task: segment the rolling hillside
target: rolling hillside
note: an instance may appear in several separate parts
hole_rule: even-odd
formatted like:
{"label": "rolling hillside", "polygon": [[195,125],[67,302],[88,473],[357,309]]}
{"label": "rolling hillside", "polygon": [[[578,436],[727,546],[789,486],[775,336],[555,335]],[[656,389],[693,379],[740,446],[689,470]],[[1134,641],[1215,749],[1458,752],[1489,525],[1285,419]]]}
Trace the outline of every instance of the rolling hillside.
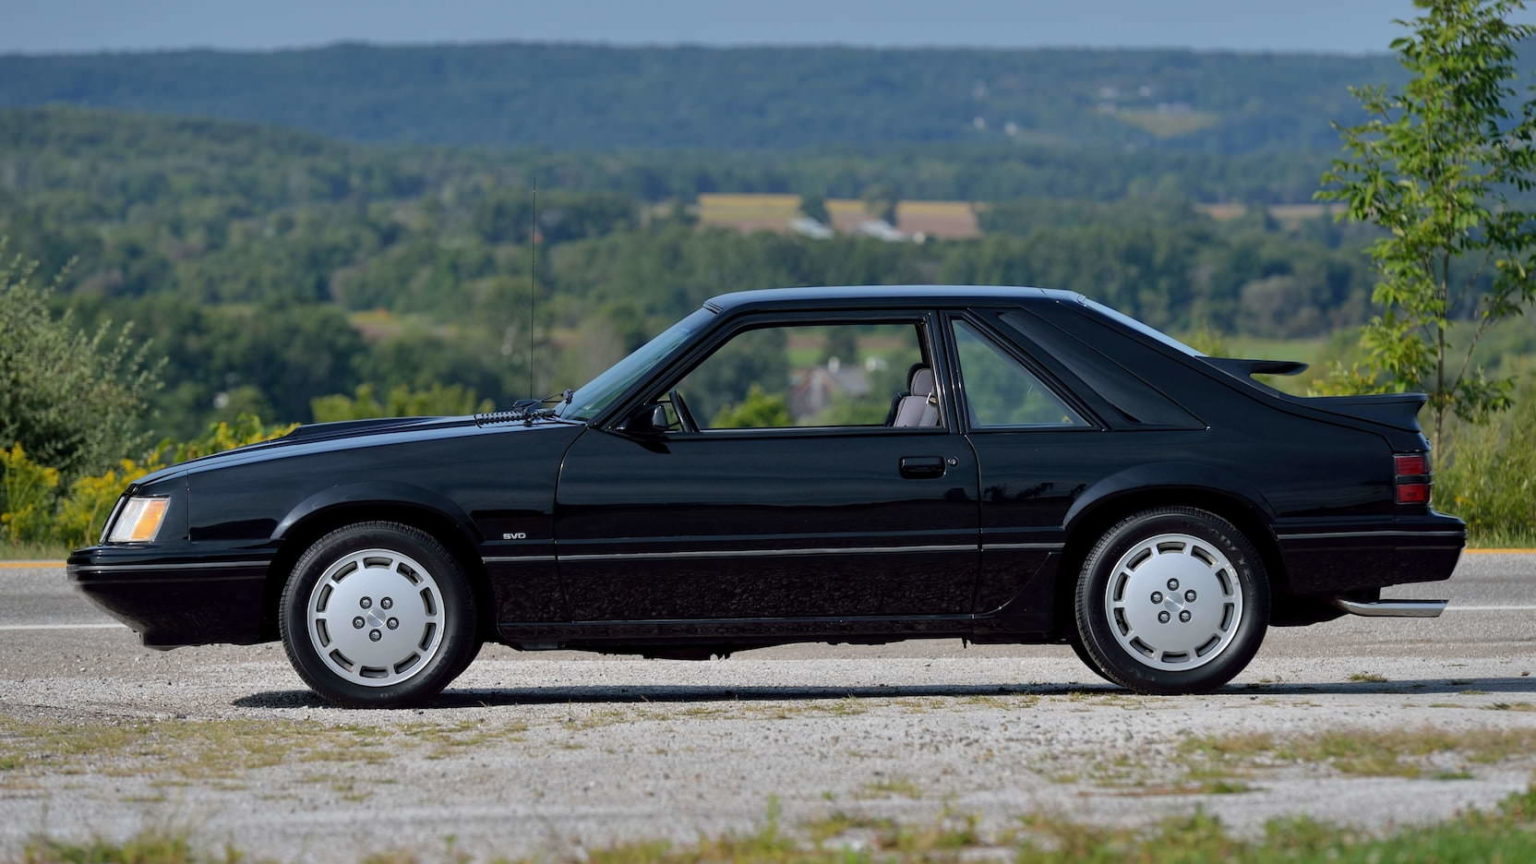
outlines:
{"label": "rolling hillside", "polygon": [[1177,149],[1226,154],[1284,150],[1331,150],[1337,145],[1328,120],[1348,117],[1355,107],[1347,86],[1393,80],[1399,71],[1390,57],[1214,53],[1167,50],[1067,50],[866,49],[837,47],[617,47],[592,45],[505,43],[449,46],[374,46],[355,44],[270,52],[180,51],[41,56],[0,55],[0,106],[34,106],[57,103],[252,121],[305,129],[338,138],[409,143],[597,149],[634,148],[787,148],[1016,141],[1032,144]]}

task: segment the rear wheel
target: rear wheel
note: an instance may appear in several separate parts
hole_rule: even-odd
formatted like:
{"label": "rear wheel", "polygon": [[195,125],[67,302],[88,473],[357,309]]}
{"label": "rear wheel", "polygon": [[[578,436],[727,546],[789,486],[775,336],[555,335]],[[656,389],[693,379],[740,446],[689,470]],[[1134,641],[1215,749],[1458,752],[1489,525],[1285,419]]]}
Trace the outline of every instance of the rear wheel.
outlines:
{"label": "rear wheel", "polygon": [[327,534],[311,546],[298,561],[281,598],[279,630],[291,663],[309,686],[328,701],[348,707],[392,707],[413,704],[436,695],[464,670],[478,649],[474,593],[462,566],[436,539],[418,529],[398,523],[374,522],[350,525]]}
{"label": "rear wheel", "polygon": [[1094,668],[1114,683],[1145,694],[1178,694],[1210,691],[1226,683],[1248,664],[1261,644],[1268,625],[1270,601],[1267,577],[1260,556],[1240,530],[1218,515],[1194,508],[1176,507],[1145,511],[1125,519],[1106,532],[1086,558],[1079,578],[1075,607],[1078,642]]}

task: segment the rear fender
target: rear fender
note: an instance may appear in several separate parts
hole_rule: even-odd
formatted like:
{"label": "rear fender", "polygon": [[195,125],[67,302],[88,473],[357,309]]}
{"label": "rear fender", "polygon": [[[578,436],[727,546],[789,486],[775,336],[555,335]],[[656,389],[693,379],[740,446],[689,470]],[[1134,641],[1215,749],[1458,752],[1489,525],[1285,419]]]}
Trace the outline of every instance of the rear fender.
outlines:
{"label": "rear fender", "polygon": [[1161,462],[1134,466],[1104,478],[1091,486],[1077,497],[1063,521],[1069,536],[1084,516],[1133,495],[1167,492],[1169,504],[1188,503],[1179,499],[1180,492],[1192,492],[1198,495],[1238,501],[1268,526],[1274,522],[1274,511],[1257,483],[1240,471],[1187,462]]}

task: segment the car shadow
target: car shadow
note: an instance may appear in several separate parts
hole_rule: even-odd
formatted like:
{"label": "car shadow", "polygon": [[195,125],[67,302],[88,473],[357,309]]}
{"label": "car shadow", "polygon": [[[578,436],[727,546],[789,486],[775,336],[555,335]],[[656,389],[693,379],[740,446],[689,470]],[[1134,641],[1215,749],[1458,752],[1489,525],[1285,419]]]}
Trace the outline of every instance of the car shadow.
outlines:
{"label": "car shadow", "polygon": [[[1110,685],[900,685],[855,687],[805,686],[750,686],[736,687],[681,685],[539,687],[533,688],[452,689],[417,707],[428,709],[558,704],[701,703],[711,702],[796,700],[805,701],[915,697],[942,697],[954,698],[1008,695],[1055,695],[1115,691]],[[285,690],[254,694],[234,700],[235,707],[269,708],[320,707],[328,704],[308,690]]]}
{"label": "car shadow", "polygon": [[[1027,695],[1042,696],[1076,695],[1091,696],[1134,695],[1109,684],[1064,684],[996,685],[896,685],[845,687],[829,686],[746,686],[740,687],[677,685],[605,686],[588,685],[572,686],[449,690],[416,708],[429,710],[474,707],[500,707],[563,704],[705,703],[713,702],[808,701],[918,697],[958,699],[993,696]],[[1316,683],[1286,682],[1229,685],[1216,692],[1216,696],[1392,695],[1489,693],[1536,694],[1536,678],[1522,677],[1494,678],[1438,679]],[[231,703],[234,707],[268,709],[330,707],[310,690],[266,691],[238,698]],[[1203,697],[1167,697],[1171,699],[1195,699]]]}

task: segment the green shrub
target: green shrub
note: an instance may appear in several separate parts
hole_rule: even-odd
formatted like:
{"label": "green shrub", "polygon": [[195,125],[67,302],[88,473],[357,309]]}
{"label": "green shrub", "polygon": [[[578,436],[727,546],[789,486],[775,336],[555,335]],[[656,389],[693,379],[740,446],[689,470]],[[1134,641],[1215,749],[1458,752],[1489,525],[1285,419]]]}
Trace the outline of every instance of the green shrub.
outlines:
{"label": "green shrub", "polygon": [[53,504],[60,481],[60,472],[56,469],[39,465],[30,459],[21,444],[16,443],[8,450],[0,451],[0,466],[3,470],[4,512],[0,514],[0,527],[7,542],[15,545],[50,541],[53,527]]}
{"label": "green shrub", "polygon": [[740,403],[728,406],[719,411],[710,422],[709,428],[718,429],[757,428],[782,428],[794,425],[786,400],[782,396],[766,393],[760,385],[752,384],[745,399]]}
{"label": "green shrub", "polygon": [[142,460],[123,459],[103,473],[78,475],[66,484],[61,482],[61,471],[33,462],[20,443],[0,452],[0,541],[11,547],[44,545],[85,546],[96,541],[116,500],[129,484],[168,465],[279,437],[292,430],[293,426],[267,427],[256,416],[244,415],[232,421],[213,424],[204,436],[187,442],[163,442]]}
{"label": "green shrub", "polygon": [[0,239],[0,447],[17,441],[40,462],[68,474],[96,469],[143,445],[139,425],[148,396],[159,386],[158,367],[147,362],[148,343],[132,338],[130,331],[105,325],[89,332],[77,326],[71,314],[56,315],[50,307],[53,287],[38,282],[34,265],[7,256],[4,242]]}
{"label": "green shrub", "polygon": [[1436,475],[1435,501],[1437,508],[1465,519],[1472,544],[1487,546],[1536,545],[1536,438],[1531,437],[1536,425],[1536,366],[1532,366],[1521,378],[1512,409],[1496,415],[1487,425],[1455,424],[1451,430]]}
{"label": "green shrub", "polygon": [[474,390],[460,386],[435,384],[424,390],[415,390],[402,386],[393,387],[381,402],[372,384],[358,386],[353,397],[337,394],[317,398],[311,401],[311,409],[316,422],[329,422],[390,417],[439,416],[458,416],[492,410],[491,400],[479,400]]}

